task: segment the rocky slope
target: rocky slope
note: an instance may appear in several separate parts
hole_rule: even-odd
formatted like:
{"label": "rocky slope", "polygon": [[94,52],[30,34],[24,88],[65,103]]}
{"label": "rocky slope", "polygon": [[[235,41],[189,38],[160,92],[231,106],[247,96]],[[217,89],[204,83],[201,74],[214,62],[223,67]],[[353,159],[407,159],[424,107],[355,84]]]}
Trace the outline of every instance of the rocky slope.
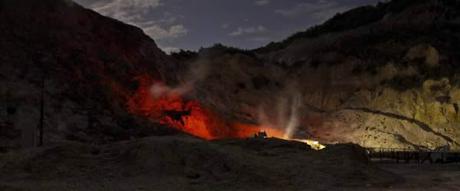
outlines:
{"label": "rocky slope", "polygon": [[[459,67],[460,55],[458,51],[460,40],[460,2],[455,0],[420,1],[410,0],[397,0],[375,6],[361,7],[336,16],[324,24],[295,35],[280,43],[273,43],[257,50],[245,51],[224,47],[220,45],[202,50],[186,62],[206,66],[209,73],[196,84],[196,96],[213,107],[230,117],[271,124],[283,129],[294,121],[298,128],[296,135],[302,136],[312,136],[327,142],[352,142],[368,147],[405,148],[423,148],[434,149],[438,147],[448,145],[453,149],[460,149],[460,106]],[[177,54],[180,59],[191,54]]]}
{"label": "rocky slope", "polygon": [[294,137],[313,137],[329,143],[353,142],[366,147],[411,148],[435,148],[448,145],[453,149],[459,149],[460,140],[460,94],[458,69],[460,36],[460,3],[456,0],[397,0],[375,6],[361,7],[336,16],[323,24],[294,35],[282,42],[270,44],[259,49],[246,51],[225,47],[221,45],[201,50],[198,54],[191,52],[176,54],[175,59],[166,55],[139,29],[100,15],[69,1],[3,0],[0,4],[0,55],[1,102],[0,123],[1,148],[5,148],[32,145],[37,141],[37,126],[43,124],[47,142],[68,139],[94,143],[103,143],[138,136],[170,133],[160,126],[126,112],[126,103],[144,81],[159,80],[175,85],[185,84],[190,91],[186,99],[198,99],[208,108],[226,120],[266,126],[284,130]]}
{"label": "rocky slope", "polygon": [[[159,126],[146,122],[127,113],[125,109],[126,100],[136,89],[138,78],[146,75],[156,79],[174,82],[174,76],[167,76],[176,66],[156,45],[153,41],[139,29],[100,15],[84,8],[70,1],[62,0],[1,0],[0,5],[0,103],[1,109],[0,114],[1,147],[5,148],[35,145],[37,141],[37,128],[42,120],[45,128],[45,141],[55,141],[65,139],[72,139],[86,142],[99,143],[123,139],[155,131]],[[137,127],[146,127],[146,132],[142,131]],[[43,113],[40,106],[42,102],[44,106]],[[44,113],[43,119],[40,114]]]}
{"label": "rocky slope", "polygon": [[[0,170],[0,190],[271,190],[356,190],[383,189],[399,185],[401,179],[396,175],[380,169],[368,162],[363,149],[353,145],[330,145],[322,151],[311,150],[303,143],[272,139],[248,139],[207,141],[185,135],[173,135],[175,131],[128,112],[126,103],[145,86],[144,82],[158,80],[169,83],[165,91],[174,91],[176,86],[187,85],[187,94],[184,100],[197,99],[223,120],[216,124],[234,121],[281,129],[299,138],[313,137],[324,142],[337,143],[352,142],[368,147],[407,148],[424,148],[433,149],[446,144],[458,150],[460,141],[459,116],[460,92],[457,63],[459,59],[460,2],[452,0],[427,1],[403,0],[357,9],[338,15],[324,24],[293,36],[283,42],[271,44],[258,50],[246,51],[220,46],[204,49],[197,53],[189,52],[177,54],[173,58],[166,55],[139,29],[105,17],[66,0],[0,0]],[[37,145],[37,126],[44,125],[46,146],[2,153],[13,148]],[[422,184],[417,180],[409,184],[412,189],[439,189],[436,178]],[[175,122],[185,124],[180,112],[172,111]],[[149,135],[172,135],[132,140],[127,139]],[[205,116],[194,122],[201,124],[210,116]],[[458,188],[458,184],[452,180],[450,189]]]}

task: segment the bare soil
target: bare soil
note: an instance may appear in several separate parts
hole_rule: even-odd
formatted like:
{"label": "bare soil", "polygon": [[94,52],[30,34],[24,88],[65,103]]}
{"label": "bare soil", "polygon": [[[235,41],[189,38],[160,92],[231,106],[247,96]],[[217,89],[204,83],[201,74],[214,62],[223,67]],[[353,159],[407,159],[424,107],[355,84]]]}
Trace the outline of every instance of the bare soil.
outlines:
{"label": "bare soil", "polygon": [[403,183],[399,184],[393,185],[391,190],[456,190],[460,190],[460,163],[455,164],[421,164],[423,165],[415,164],[380,164],[379,167],[383,169],[398,175],[403,179]]}
{"label": "bare soil", "polygon": [[369,163],[360,147],[353,145],[335,145],[321,151],[310,150],[305,144],[274,139],[265,139],[228,140],[209,142],[186,136],[169,136],[165,137],[154,137],[117,143],[101,146],[88,145],[71,142],[57,144],[39,148],[0,154],[0,190],[13,191],[38,190],[60,190],[109,191],[154,190],[302,190],[450,190],[459,190],[460,167],[456,165],[437,166],[381,165]]}

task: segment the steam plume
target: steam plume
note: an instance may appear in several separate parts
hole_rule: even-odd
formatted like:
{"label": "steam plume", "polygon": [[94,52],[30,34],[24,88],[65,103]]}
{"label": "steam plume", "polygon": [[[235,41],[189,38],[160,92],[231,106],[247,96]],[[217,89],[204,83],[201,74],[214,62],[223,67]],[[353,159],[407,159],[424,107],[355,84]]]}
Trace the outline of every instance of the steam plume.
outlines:
{"label": "steam plume", "polygon": [[302,104],[302,94],[294,91],[290,91],[293,92],[287,95],[289,96],[284,96],[279,99],[277,109],[273,112],[277,114],[276,121],[270,120],[265,110],[261,107],[259,110],[258,119],[261,124],[265,126],[274,128],[283,129],[284,133],[283,138],[287,139],[291,139],[294,135],[300,125],[301,110]]}
{"label": "steam plume", "polygon": [[194,87],[197,82],[207,77],[208,73],[208,66],[209,62],[205,59],[200,59],[197,61],[189,64],[189,70],[183,75],[181,84],[175,87],[170,87],[161,82],[153,84],[150,90],[151,93],[154,98],[165,96],[172,96],[170,95],[180,96],[184,95],[194,90]]}
{"label": "steam plume", "polygon": [[286,130],[285,131],[284,138],[290,139],[293,135],[299,126],[300,124],[299,116],[299,112],[302,102],[302,96],[299,94],[295,94],[291,99],[291,107],[289,120],[287,121],[285,126]]}

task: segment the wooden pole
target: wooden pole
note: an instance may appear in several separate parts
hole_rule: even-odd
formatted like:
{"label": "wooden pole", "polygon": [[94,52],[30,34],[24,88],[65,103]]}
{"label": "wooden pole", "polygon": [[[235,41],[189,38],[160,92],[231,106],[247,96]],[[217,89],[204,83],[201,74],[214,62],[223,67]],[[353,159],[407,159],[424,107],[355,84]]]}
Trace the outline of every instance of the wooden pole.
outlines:
{"label": "wooden pole", "polygon": [[41,88],[40,99],[40,118],[38,130],[39,132],[39,141],[38,146],[43,146],[43,142],[44,126],[44,101],[45,77],[46,76],[42,75],[41,84],[40,83]]}

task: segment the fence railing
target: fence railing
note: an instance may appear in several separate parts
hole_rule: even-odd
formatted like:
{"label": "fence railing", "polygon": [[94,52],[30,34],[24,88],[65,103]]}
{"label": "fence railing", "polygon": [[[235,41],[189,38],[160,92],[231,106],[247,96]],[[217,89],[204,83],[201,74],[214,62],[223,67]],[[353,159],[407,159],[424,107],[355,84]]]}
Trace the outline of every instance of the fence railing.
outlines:
{"label": "fence railing", "polygon": [[419,149],[417,150],[413,149],[391,148],[366,148],[366,153],[370,160],[374,162],[407,163],[417,163],[421,164],[426,163],[460,163],[460,152],[440,149],[438,150],[425,150]]}

